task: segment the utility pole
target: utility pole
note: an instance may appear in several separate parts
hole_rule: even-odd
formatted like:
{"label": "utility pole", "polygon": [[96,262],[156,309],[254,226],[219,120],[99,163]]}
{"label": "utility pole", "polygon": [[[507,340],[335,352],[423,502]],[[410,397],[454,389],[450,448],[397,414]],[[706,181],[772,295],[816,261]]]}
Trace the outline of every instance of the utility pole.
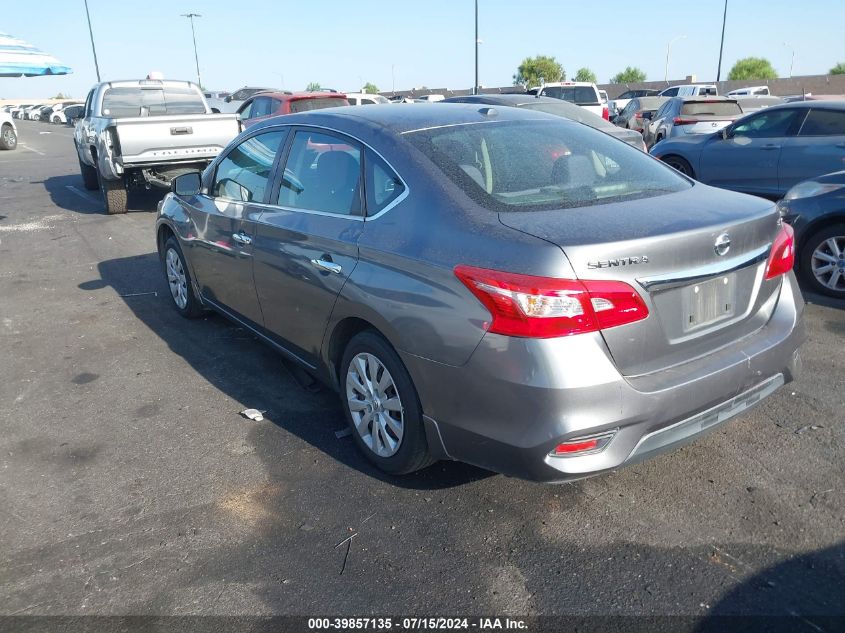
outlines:
{"label": "utility pole", "polygon": [[96,50],[95,47],[92,28],[91,23],[87,0],[84,0],[85,7],[92,49],[95,64],[95,68],[98,82],[101,81]]}
{"label": "utility pole", "polygon": [[668,84],[669,61],[670,59],[670,50],[671,46],[675,41],[686,38],[686,35],[681,35],[671,39],[667,45],[667,47],[664,82]]}
{"label": "utility pole", "polygon": [[478,21],[478,0],[475,0],[475,76],[473,94],[478,94],[479,78],[479,53],[478,48],[479,44]]}
{"label": "utility pole", "polygon": [[187,14],[181,14],[181,17],[186,17],[190,19],[191,25],[195,58],[198,82],[197,82],[201,89],[203,88],[201,79],[200,70],[198,59],[194,25],[194,17],[202,17],[201,14],[193,13],[189,13]]}
{"label": "utility pole", "polygon": [[727,8],[728,4],[728,0],[725,0],[722,29],[720,49],[716,80],[717,84],[720,80],[721,67],[723,52],[724,41],[726,20]]}
{"label": "utility pole", "polygon": [[795,52],[794,48],[791,44],[787,42],[783,42],[784,47],[786,47],[791,50],[791,60],[789,74],[789,78],[792,78],[794,68]]}

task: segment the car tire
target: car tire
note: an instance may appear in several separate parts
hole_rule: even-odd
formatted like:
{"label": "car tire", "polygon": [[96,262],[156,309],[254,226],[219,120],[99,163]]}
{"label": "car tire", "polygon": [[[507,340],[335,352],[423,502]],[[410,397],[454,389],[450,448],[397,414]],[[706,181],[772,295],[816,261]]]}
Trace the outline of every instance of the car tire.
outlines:
{"label": "car tire", "polygon": [[[845,300],[845,224],[836,224],[825,227],[814,233],[804,240],[798,258],[798,272],[806,287],[818,293]],[[838,262],[828,261],[828,258],[838,257]],[[833,265],[832,269],[828,271],[825,265]],[[833,253],[834,247],[839,253]]]}
{"label": "car tire", "polygon": [[99,187],[103,195],[103,199],[106,213],[110,215],[119,214],[123,214],[127,212],[127,191],[123,179],[113,180],[107,180],[103,178],[99,171],[97,172]]}
{"label": "car tire", "polygon": [[355,442],[368,460],[384,472],[394,475],[408,474],[431,465],[435,460],[431,457],[426,439],[419,399],[411,378],[398,355],[386,340],[375,331],[366,330],[354,336],[345,349],[340,368],[340,392],[343,408]]}
{"label": "car tire", "polygon": [[192,319],[201,315],[204,310],[195,293],[191,276],[182,251],[177,239],[171,235],[165,242],[161,260],[164,275],[167,283],[174,308],[184,318]]}
{"label": "car tire", "polygon": [[691,178],[695,178],[694,172],[689,162],[685,159],[676,155],[667,155],[661,159],[668,165],[683,174]]}
{"label": "car tire", "polygon": [[99,189],[99,183],[96,169],[94,167],[87,165],[78,157],[79,166],[84,188],[91,191]]}
{"label": "car tire", "polygon": [[15,131],[12,126],[8,124],[4,124],[0,130],[0,149],[7,150],[12,150],[16,149],[17,143],[17,137]]}

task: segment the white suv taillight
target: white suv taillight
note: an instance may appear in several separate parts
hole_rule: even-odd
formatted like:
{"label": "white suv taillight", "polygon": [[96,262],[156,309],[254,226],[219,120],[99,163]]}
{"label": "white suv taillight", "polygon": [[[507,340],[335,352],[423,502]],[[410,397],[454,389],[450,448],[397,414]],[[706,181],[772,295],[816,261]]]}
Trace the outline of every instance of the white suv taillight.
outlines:
{"label": "white suv taillight", "polygon": [[491,313],[492,319],[488,326],[488,331],[509,336],[536,338],[560,337],[596,331],[635,322],[646,318],[649,313],[644,301],[634,288],[622,282],[597,280],[575,280],[532,276],[460,265],[454,269],[455,274]]}

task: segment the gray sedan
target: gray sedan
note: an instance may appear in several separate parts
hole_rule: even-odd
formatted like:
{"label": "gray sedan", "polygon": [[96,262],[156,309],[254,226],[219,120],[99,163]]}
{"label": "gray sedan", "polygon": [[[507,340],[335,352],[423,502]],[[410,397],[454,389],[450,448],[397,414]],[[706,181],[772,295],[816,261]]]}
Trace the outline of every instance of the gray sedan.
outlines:
{"label": "gray sedan", "polygon": [[410,105],[399,108],[337,108],[269,119],[240,134],[203,173],[181,174],[161,205],[156,227],[158,248],[175,309],[188,318],[210,308],[236,321],[338,393],[355,442],[370,462],[391,474],[410,473],[440,459],[455,459],[516,476],[552,482],[577,479],[638,461],[689,441],[742,412],[793,379],[799,364],[797,349],[803,338],[802,301],[792,270],[792,234],[770,202],[700,185],[635,149],[589,127],[543,113],[470,104]]}
{"label": "gray sedan", "polygon": [[663,140],[652,147],[651,153],[685,174],[707,184],[753,194],[780,197],[800,181],[843,169],[845,165],[845,102],[820,101],[792,103],[770,107],[743,117],[717,133],[684,136]]}

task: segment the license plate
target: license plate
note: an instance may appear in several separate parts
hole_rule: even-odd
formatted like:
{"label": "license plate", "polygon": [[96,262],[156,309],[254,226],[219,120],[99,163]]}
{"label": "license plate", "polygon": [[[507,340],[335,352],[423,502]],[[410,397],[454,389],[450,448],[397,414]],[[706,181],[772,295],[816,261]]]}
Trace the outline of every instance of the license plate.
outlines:
{"label": "license plate", "polygon": [[734,316],[736,309],[736,274],[729,274],[704,282],[690,285],[684,289],[683,298],[683,331],[687,332],[704,327]]}

